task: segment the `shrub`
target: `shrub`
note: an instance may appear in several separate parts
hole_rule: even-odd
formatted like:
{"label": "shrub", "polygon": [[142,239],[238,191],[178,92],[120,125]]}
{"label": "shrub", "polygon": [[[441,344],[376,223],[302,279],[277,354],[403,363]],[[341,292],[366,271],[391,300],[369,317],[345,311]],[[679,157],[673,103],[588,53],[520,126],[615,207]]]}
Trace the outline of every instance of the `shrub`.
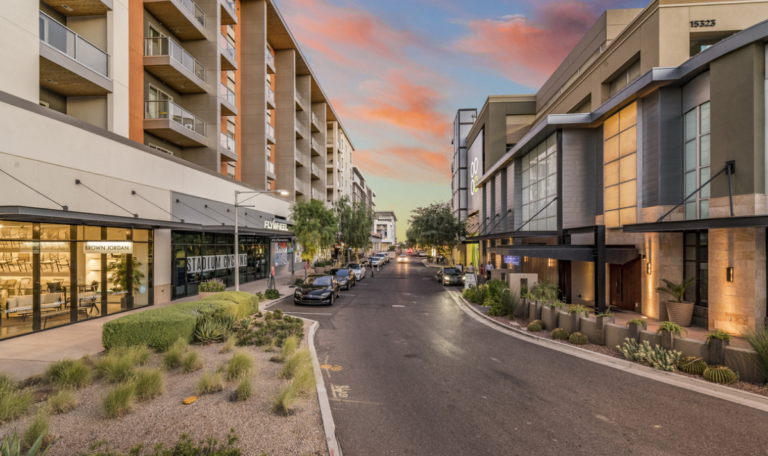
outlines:
{"label": "shrub", "polygon": [[216,372],[204,371],[200,379],[196,385],[196,391],[198,395],[212,394],[223,390],[223,374]]}
{"label": "shrub", "polygon": [[667,331],[682,338],[682,333],[685,332],[687,336],[687,330],[683,328],[679,325],[670,321],[664,321],[659,327],[656,332],[656,334],[660,334],[663,331]]}
{"label": "shrub", "polygon": [[111,383],[117,383],[129,380],[133,377],[137,364],[137,359],[134,354],[124,347],[120,347],[110,351],[99,360],[96,364],[96,369],[98,376]]}
{"label": "shrub", "polygon": [[35,445],[38,440],[42,440],[44,441],[48,434],[49,428],[49,420],[48,415],[44,409],[40,409],[24,433],[22,440],[25,447],[30,448]]}
{"label": "shrub", "polygon": [[502,291],[509,288],[509,284],[504,281],[496,279],[492,279],[486,283],[483,287],[487,290],[487,294],[486,298],[491,297],[500,298]]}
{"label": "shrub", "polygon": [[294,353],[285,363],[282,370],[279,375],[280,377],[289,379],[294,377],[299,370],[306,365],[311,365],[311,357],[308,349],[305,348]]}
{"label": "shrub", "polygon": [[691,356],[681,357],[678,363],[678,368],[682,371],[689,374],[696,375],[702,375],[704,371],[708,367],[706,363],[700,358]]}
{"label": "shrub", "polygon": [[194,350],[190,350],[183,359],[181,365],[183,373],[188,373],[196,371],[202,369],[203,365],[198,352]]}
{"label": "shrub", "polygon": [[208,344],[223,340],[226,336],[226,330],[223,323],[218,318],[203,318],[197,325],[195,332],[195,339],[201,343]]}
{"label": "shrub", "polygon": [[578,332],[574,332],[576,333],[571,334],[569,338],[569,342],[572,344],[577,345],[586,345],[590,342],[589,341],[586,335],[582,333]]}
{"label": "shrub", "polygon": [[706,342],[708,346],[712,339],[722,340],[728,342],[732,341],[732,335],[725,331],[718,329],[714,331],[709,333],[706,337]]}
{"label": "shrub", "polygon": [[537,323],[536,322],[532,322],[527,326],[527,330],[531,332],[538,332],[542,331],[542,327]]}
{"label": "shrub", "polygon": [[258,294],[253,294],[245,292],[228,291],[203,299],[203,301],[227,301],[237,305],[237,313],[236,318],[244,318],[254,314],[259,311],[258,305],[260,301]]}
{"label": "shrub", "polygon": [[568,313],[572,313],[571,314],[575,313],[581,315],[582,315],[588,312],[588,309],[584,306],[580,304],[572,304],[568,306]]}
{"label": "shrub", "polygon": [[134,381],[135,393],[136,399],[143,401],[155,398],[163,394],[164,390],[164,383],[163,372],[159,369],[145,369],[138,372]]}
{"label": "shrub", "polygon": [[628,327],[633,324],[639,325],[645,327],[646,327],[646,321],[642,319],[633,319],[629,321],[628,321],[626,325]]}
{"label": "shrub", "polygon": [[278,320],[282,320],[284,315],[282,310],[280,309],[276,309],[274,312],[274,318]]}
{"label": "shrub", "polygon": [[300,340],[303,336],[304,332],[304,325],[303,320],[296,318],[286,316],[281,320],[275,320],[272,313],[266,312],[264,322],[256,322],[253,330],[247,328],[238,330],[237,336],[239,346],[255,345],[257,346],[270,345],[282,346],[285,339],[291,335],[296,335]]}
{"label": "shrub", "polygon": [[243,377],[239,383],[236,390],[236,397],[237,401],[247,401],[252,395],[252,388],[251,381],[249,377]]}
{"label": "shrub", "polygon": [[55,394],[49,397],[47,402],[49,411],[54,414],[58,414],[65,413],[73,409],[77,406],[77,398],[71,390],[66,389],[62,389]]}
{"label": "shrub", "polygon": [[265,293],[265,297],[269,300],[274,300],[279,298],[280,296],[279,291],[275,289],[267,289]]}
{"label": "shrub", "polygon": [[476,304],[479,302],[477,298],[478,290],[479,289],[475,286],[471,286],[465,289],[464,289],[462,293],[462,297],[468,301]]}
{"label": "shrub", "polygon": [[668,371],[675,371],[680,360],[681,353],[678,351],[670,351],[658,346],[651,347],[648,341],[645,341],[641,344],[634,340],[626,337],[624,345],[617,347],[628,360],[632,361],[636,361],[659,370]]}
{"label": "shrub", "polygon": [[568,332],[561,328],[556,328],[556,329],[552,331],[551,335],[553,339],[560,340],[568,340],[570,336]]}
{"label": "shrub", "polygon": [[518,307],[520,302],[520,295],[517,293],[513,293],[508,289],[504,289],[500,296],[501,302],[501,306],[503,310],[505,315],[509,315],[512,319]]}
{"label": "shrub", "polygon": [[[761,370],[765,377],[768,378],[768,325],[757,325],[754,330],[748,330],[743,333],[743,337],[747,340],[751,347],[757,354],[757,360],[753,361],[757,368]],[[756,358],[750,357],[750,361]]]}
{"label": "shrub", "polygon": [[299,339],[295,335],[291,335],[285,339],[279,356],[274,359],[280,362],[283,362],[289,358],[298,348],[300,343]]}
{"label": "shrub", "polygon": [[501,312],[501,302],[500,298],[496,297],[489,297],[481,304],[485,307],[490,307],[489,315],[496,316]]}
{"label": "shrub", "polygon": [[[226,444],[221,444],[214,438],[210,437],[195,444],[187,433],[182,434],[177,443],[171,448],[167,448],[161,443],[153,446],[151,456],[238,456],[242,455],[241,450],[234,446],[238,440],[237,435],[232,427],[228,435]],[[102,440],[91,446],[91,452],[87,454],[78,453],[79,456],[128,456],[121,453],[116,453],[110,450],[109,446],[105,440]],[[134,446],[127,455],[134,456],[145,455],[150,456],[150,453],[140,453],[143,448],[143,444],[139,444]],[[262,456],[267,455],[264,452]]]}
{"label": "shrub", "polygon": [[559,288],[555,284],[546,279],[543,280],[540,280],[535,283],[532,288],[532,292],[536,299],[540,301],[549,302],[553,302],[557,301],[559,292]]}
{"label": "shrub", "polygon": [[11,421],[19,418],[26,413],[33,401],[33,396],[31,392],[26,390],[20,390],[16,384],[12,383],[6,383],[0,391],[0,423]]}
{"label": "shrub", "polygon": [[[0,443],[0,455],[7,456],[21,456],[21,442],[16,432],[14,432],[13,436],[8,435],[4,436],[2,441]],[[45,455],[50,447],[50,445],[40,454],[43,442],[43,438],[42,436],[36,440],[26,454],[26,456],[41,456]]]}
{"label": "shrub", "polygon": [[228,353],[232,351],[236,345],[237,339],[234,335],[230,335],[225,342],[224,346],[220,349],[220,353]]}
{"label": "shrub", "polygon": [[535,320],[530,323],[534,323],[538,325],[543,329],[545,326],[544,322],[541,320]]}
{"label": "shrub", "polygon": [[210,293],[213,292],[224,292],[226,289],[226,285],[222,280],[218,279],[210,279],[212,280],[205,281],[201,283],[198,288],[198,292]]}
{"label": "shrub", "polygon": [[185,353],[188,347],[187,341],[180,337],[168,350],[163,356],[163,364],[165,368],[170,369],[178,368],[181,364]]}
{"label": "shrub", "polygon": [[227,372],[227,378],[230,382],[248,376],[253,370],[255,366],[255,362],[252,356],[244,350],[238,350],[233,356],[228,363]]}
{"label": "shrub", "polygon": [[290,415],[296,402],[303,396],[305,396],[311,392],[315,385],[315,379],[311,363],[306,363],[299,368],[291,382],[280,389],[273,401],[273,411],[284,416]]}
{"label": "shrub", "polygon": [[716,365],[714,366],[710,366],[704,370],[703,375],[705,379],[711,382],[721,384],[729,384],[733,383],[737,380],[737,376],[732,370],[725,366]]}
{"label": "shrub", "polygon": [[62,388],[81,388],[91,384],[91,369],[81,360],[66,359],[66,358],[50,365],[46,370],[44,377],[50,383]]}
{"label": "shrub", "polygon": [[267,299],[266,297],[262,292],[258,292],[255,294],[257,297],[259,302],[267,301],[265,300]]}
{"label": "shrub", "polygon": [[133,383],[126,383],[117,385],[112,388],[104,399],[102,404],[107,417],[112,418],[117,418],[128,413],[131,409],[135,400],[135,391]]}

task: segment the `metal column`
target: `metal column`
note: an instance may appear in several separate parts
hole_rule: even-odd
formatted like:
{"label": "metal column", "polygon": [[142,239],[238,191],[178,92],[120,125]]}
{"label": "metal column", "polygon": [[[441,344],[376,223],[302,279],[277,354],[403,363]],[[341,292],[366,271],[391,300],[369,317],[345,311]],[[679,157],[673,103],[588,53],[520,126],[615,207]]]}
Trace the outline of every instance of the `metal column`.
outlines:
{"label": "metal column", "polygon": [[605,277],[606,256],[605,239],[606,241],[605,226],[597,225],[594,232],[595,237],[594,242],[595,245],[593,257],[594,269],[594,284],[595,306],[596,312],[601,313],[606,311],[606,275]]}

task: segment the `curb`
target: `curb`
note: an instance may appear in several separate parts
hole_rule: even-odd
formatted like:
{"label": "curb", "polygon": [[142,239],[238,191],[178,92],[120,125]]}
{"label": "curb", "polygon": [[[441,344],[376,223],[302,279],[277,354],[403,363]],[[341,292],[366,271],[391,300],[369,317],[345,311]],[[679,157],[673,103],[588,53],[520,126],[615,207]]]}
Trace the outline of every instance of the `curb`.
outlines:
{"label": "curb", "polygon": [[308,345],[310,350],[316,382],[317,393],[326,440],[328,451],[330,456],[342,456],[341,449],[337,438],[335,424],[333,418],[327,393],[322,375],[322,373],[314,344],[314,338],[316,331],[319,326],[319,322],[313,320],[302,318],[304,320],[313,323],[308,335]]}
{"label": "curb", "polygon": [[508,335],[524,341],[584,359],[592,362],[695,392],[714,397],[768,412],[768,397],[720,385],[702,380],[686,377],[670,372],[661,371],[636,363],[626,360],[612,357],[573,346],[563,344],[531,334],[527,332],[507,326],[483,314],[477,310],[456,292],[450,290],[449,294],[460,308],[471,317],[479,322]]}
{"label": "curb", "polygon": [[272,306],[292,297],[291,293],[286,295],[286,296],[278,298],[278,299],[271,301],[263,306],[264,307],[260,307],[260,310],[267,309]]}

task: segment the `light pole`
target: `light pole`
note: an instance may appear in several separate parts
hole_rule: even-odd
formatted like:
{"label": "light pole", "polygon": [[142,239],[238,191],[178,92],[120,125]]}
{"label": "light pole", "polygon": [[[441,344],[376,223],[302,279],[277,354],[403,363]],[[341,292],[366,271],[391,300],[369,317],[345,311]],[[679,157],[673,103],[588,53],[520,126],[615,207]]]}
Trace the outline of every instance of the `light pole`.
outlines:
{"label": "light pole", "polygon": [[[238,207],[256,207],[252,205],[243,206],[242,203],[261,194],[265,194],[276,193],[282,196],[286,196],[290,193],[286,190],[264,191],[239,191],[235,190],[235,202],[234,206],[235,210],[235,226],[234,239],[236,260],[235,263],[235,290],[239,292],[239,241],[238,228],[239,224],[238,219]],[[252,194],[254,195],[238,203],[238,197],[242,194]]]}

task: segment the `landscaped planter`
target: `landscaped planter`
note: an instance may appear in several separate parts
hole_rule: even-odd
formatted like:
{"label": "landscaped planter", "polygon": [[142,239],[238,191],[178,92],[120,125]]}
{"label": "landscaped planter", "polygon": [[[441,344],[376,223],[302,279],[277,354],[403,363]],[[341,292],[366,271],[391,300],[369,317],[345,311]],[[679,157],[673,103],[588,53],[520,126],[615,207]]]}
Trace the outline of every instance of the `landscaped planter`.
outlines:
{"label": "landscaped planter", "polygon": [[640,334],[640,332],[646,329],[646,325],[634,324],[628,324],[629,333],[629,337],[634,340],[639,342]]}
{"label": "landscaped planter", "polygon": [[543,305],[542,303],[536,301],[535,305],[535,309],[534,320],[541,320]]}
{"label": "landscaped planter", "polygon": [[571,333],[578,332],[580,331],[580,319],[582,315],[581,313],[577,312],[572,312],[568,314],[570,318]]}
{"label": "landscaped planter", "polygon": [[710,364],[719,365],[725,365],[725,349],[729,346],[729,342],[725,340],[715,339],[711,339],[709,342],[709,358]]}
{"label": "landscaped planter", "polygon": [[545,325],[545,329],[551,330],[557,328],[557,320],[556,316],[557,314],[557,310],[550,307],[546,307],[542,309],[541,318]]}
{"label": "landscaped planter", "polygon": [[667,301],[666,304],[668,320],[683,327],[688,327],[691,325],[692,321],[694,306],[694,302],[687,302]]}
{"label": "landscaped planter", "polygon": [[213,296],[217,294],[219,294],[222,292],[199,292],[199,298],[200,300],[205,299],[211,296]]}
{"label": "landscaped planter", "polygon": [[674,350],[674,335],[671,331],[662,330],[660,332],[661,340],[661,344],[664,349],[669,350]]}

